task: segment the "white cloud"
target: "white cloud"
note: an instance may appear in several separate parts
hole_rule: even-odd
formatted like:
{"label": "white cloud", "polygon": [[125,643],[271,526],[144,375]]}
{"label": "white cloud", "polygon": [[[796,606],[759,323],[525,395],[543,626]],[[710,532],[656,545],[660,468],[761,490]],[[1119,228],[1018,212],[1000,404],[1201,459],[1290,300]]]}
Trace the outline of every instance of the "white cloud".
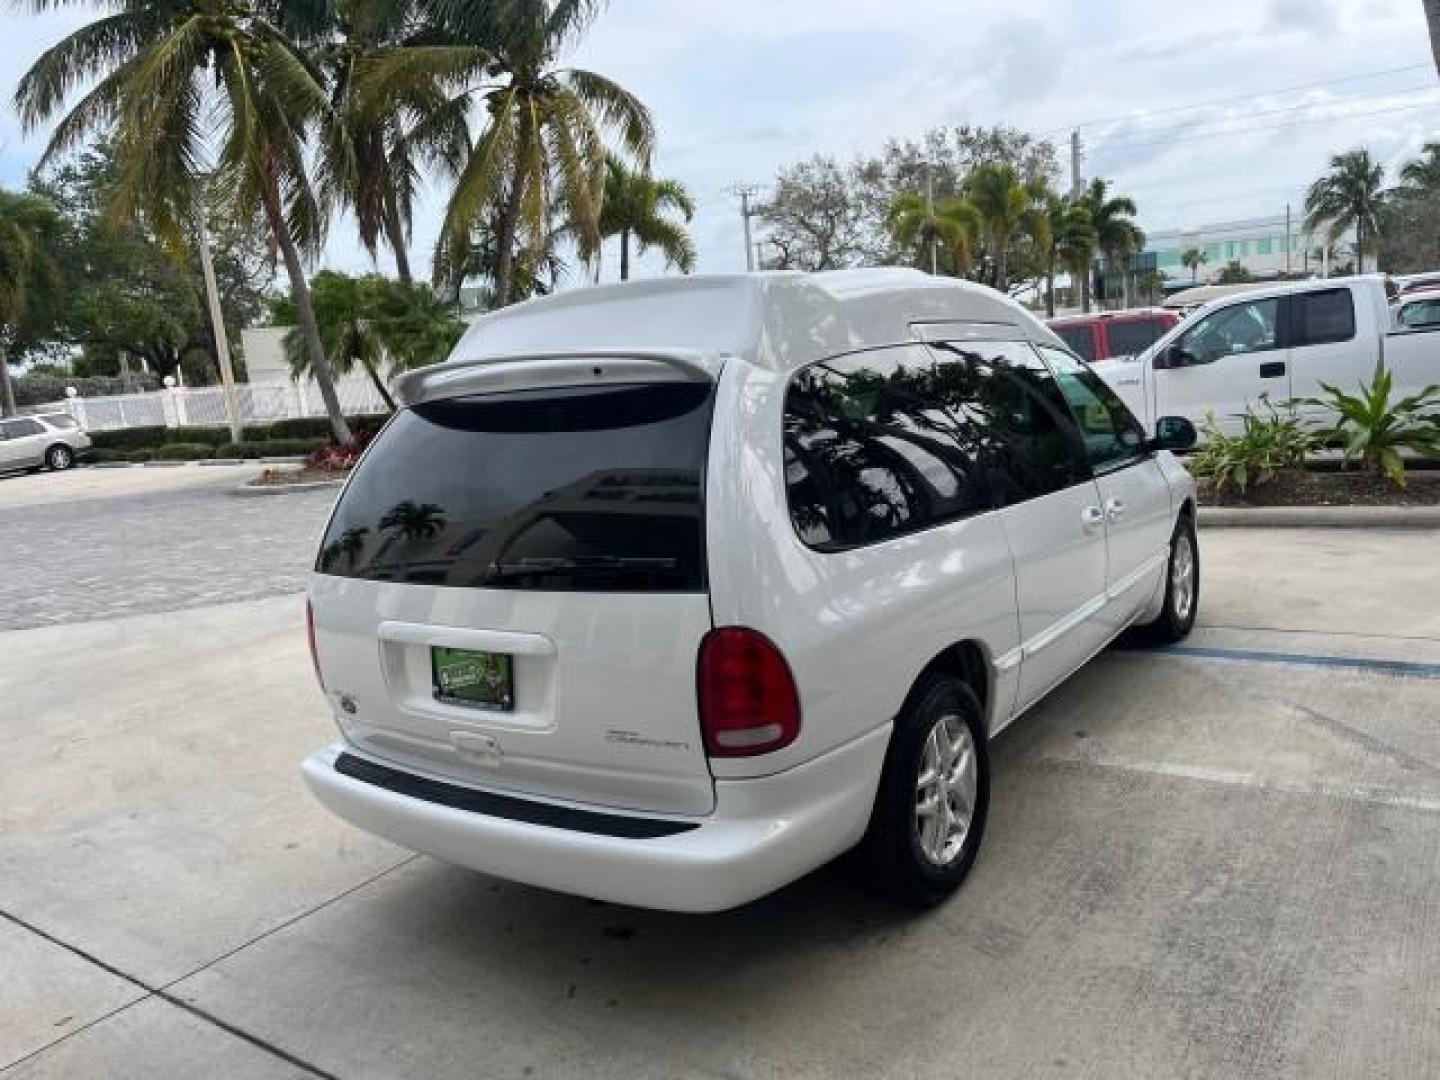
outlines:
{"label": "white cloud", "polygon": [[[639,94],[654,109],[661,135],[658,169],[689,184],[700,204],[694,227],[703,270],[726,271],[744,266],[738,206],[726,187],[739,181],[767,183],[781,165],[821,153],[842,157],[878,149],[888,137],[915,137],[930,125],[1012,123],[1062,141],[1078,123],[1088,148],[1087,172],[1100,171],[1139,202],[1144,221],[1154,228],[1283,211],[1335,152],[1364,144],[1392,167],[1440,127],[1440,105],[1376,115],[1373,109],[1425,99],[1414,87],[1436,84],[1420,4],[1409,0],[1281,0],[1208,0],[1204,5],[1122,0],[1080,5],[1071,0],[884,0],[614,0],[569,62],[603,71]],[[62,7],[43,17],[13,17],[0,46],[0,71],[21,73],[44,47],[89,13]],[[14,114],[0,105],[0,183],[17,183],[40,145],[21,139]],[[423,267],[438,226],[442,198],[432,193],[418,208],[414,258]],[[328,259],[354,270],[369,265],[347,222],[336,222]],[[1279,93],[1269,91],[1412,65],[1413,71]],[[1246,99],[1179,113],[1173,107],[1239,95]],[[1310,101],[1310,110],[1257,115]],[[647,258],[642,271],[661,269]]]}

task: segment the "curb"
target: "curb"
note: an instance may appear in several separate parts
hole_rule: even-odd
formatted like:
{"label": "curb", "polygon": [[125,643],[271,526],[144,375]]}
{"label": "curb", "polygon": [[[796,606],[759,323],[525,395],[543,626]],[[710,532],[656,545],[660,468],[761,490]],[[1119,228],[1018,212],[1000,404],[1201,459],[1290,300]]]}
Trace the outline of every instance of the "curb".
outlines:
{"label": "curb", "polygon": [[231,493],[236,496],[248,497],[280,495],[339,487],[344,483],[344,479],[335,479],[270,485],[260,485],[242,484],[232,489]]}
{"label": "curb", "polygon": [[1292,527],[1404,529],[1409,528],[1440,529],[1440,506],[1321,506],[1317,507],[1199,507],[1198,524],[1202,527],[1234,528],[1239,527]]}

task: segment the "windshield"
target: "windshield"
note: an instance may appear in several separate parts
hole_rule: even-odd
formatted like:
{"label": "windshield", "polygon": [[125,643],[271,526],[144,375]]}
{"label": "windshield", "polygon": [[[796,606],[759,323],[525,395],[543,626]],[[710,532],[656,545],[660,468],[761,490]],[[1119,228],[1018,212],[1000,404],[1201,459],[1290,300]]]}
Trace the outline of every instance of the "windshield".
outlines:
{"label": "windshield", "polygon": [[712,401],[710,384],[656,384],[535,390],[461,398],[419,405],[402,411],[388,424],[346,489],[324,536],[316,570],[332,575],[441,586],[578,591],[704,591],[702,492]]}

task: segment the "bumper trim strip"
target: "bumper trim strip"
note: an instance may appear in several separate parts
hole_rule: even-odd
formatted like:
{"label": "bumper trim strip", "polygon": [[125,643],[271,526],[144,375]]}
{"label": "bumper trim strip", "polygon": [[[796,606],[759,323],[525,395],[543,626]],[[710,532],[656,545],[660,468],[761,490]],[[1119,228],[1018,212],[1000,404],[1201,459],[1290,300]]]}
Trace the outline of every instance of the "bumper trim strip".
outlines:
{"label": "bumper trim strip", "polygon": [[477,790],[412,774],[347,753],[341,753],[335,762],[335,770],[344,775],[401,795],[467,812],[570,831],[637,840],[673,836],[697,829],[699,824],[571,808],[493,792]]}

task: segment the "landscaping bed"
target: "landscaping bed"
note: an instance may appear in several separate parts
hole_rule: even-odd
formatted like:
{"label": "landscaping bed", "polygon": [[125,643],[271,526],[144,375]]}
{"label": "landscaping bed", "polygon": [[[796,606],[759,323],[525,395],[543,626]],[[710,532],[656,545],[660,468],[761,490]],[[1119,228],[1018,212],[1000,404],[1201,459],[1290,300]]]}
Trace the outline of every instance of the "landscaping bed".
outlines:
{"label": "landscaping bed", "polygon": [[306,465],[287,468],[266,468],[259,476],[248,482],[249,487],[283,487],[301,485],[307,486],[322,483],[339,483],[349,475],[349,469],[316,468]]}
{"label": "landscaping bed", "polygon": [[1299,469],[1276,470],[1271,479],[1249,485],[1243,492],[1231,486],[1216,494],[1214,482],[1203,478],[1197,480],[1198,498],[1202,506],[1232,507],[1335,506],[1440,506],[1440,475],[1430,471],[1409,470],[1406,486],[1401,488],[1381,474],[1356,470],[1347,471]]}

